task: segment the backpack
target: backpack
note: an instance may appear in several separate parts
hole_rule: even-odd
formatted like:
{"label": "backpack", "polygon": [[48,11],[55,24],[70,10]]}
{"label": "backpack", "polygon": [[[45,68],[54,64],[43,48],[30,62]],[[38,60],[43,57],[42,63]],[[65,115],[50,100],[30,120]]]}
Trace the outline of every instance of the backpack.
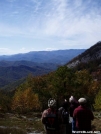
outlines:
{"label": "backpack", "polygon": [[58,116],[56,115],[58,115],[56,111],[52,113],[49,109],[48,112],[48,113],[46,117],[45,118],[45,126],[46,130],[55,131],[55,130],[59,130],[58,120]]}
{"label": "backpack", "polygon": [[62,116],[63,124],[68,124],[69,122],[69,114],[67,110],[63,109],[62,112]]}

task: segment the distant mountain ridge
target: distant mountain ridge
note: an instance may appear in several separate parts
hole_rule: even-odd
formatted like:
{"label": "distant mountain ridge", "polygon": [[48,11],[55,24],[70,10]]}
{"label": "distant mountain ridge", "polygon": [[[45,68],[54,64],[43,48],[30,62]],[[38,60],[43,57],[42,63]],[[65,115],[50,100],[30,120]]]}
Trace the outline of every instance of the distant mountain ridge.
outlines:
{"label": "distant mountain ridge", "polygon": [[79,70],[86,69],[93,75],[94,79],[101,79],[101,41],[99,41],[88,49],[87,50],[83,49],[77,50],[79,49],[64,50],[56,51],[49,53],[45,51],[45,54],[42,50],[41,54],[40,52],[36,53],[30,52],[23,55],[23,54],[14,55],[8,56],[0,56],[0,87],[1,87],[8,90],[8,87],[12,87],[10,85],[11,82],[13,87],[19,83],[20,81],[20,83],[25,79],[28,74],[31,74],[35,76],[43,75],[52,72],[50,71],[54,71],[59,67],[57,66],[67,65],[67,67],[76,69],[75,70],[75,71]]}
{"label": "distant mountain ridge", "polygon": [[59,66],[66,64],[67,62],[76,56],[80,54],[86,50],[84,49],[72,49],[68,50],[64,50],[50,51],[45,51],[31,52],[23,54],[10,55],[0,56],[0,87],[3,87],[11,83],[16,82],[16,81],[26,77],[30,74],[35,75],[33,76],[38,76],[43,75],[56,70],[58,67]]}
{"label": "distant mountain ridge", "polygon": [[69,49],[67,50],[62,50],[46,51],[34,51],[27,53],[22,54],[8,55],[4,55],[0,56],[0,61],[4,60],[5,61],[23,61],[23,60],[39,63],[52,63],[59,64],[63,64],[67,62],[76,56],[80,54],[86,50],[84,49]]}

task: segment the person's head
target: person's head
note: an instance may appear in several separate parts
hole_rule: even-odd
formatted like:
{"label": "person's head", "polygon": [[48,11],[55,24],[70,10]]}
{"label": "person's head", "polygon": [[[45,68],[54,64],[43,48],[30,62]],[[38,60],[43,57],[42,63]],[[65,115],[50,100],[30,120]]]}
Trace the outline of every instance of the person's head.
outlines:
{"label": "person's head", "polygon": [[68,103],[66,99],[65,99],[62,105],[63,108],[66,109],[68,108]]}
{"label": "person's head", "polygon": [[78,101],[80,105],[85,105],[87,102],[86,98],[80,98]]}
{"label": "person's head", "polygon": [[72,103],[76,100],[75,99],[72,95],[69,99],[69,102]]}
{"label": "person's head", "polygon": [[57,107],[56,106],[56,100],[52,98],[51,97],[48,101],[48,107],[53,108]]}

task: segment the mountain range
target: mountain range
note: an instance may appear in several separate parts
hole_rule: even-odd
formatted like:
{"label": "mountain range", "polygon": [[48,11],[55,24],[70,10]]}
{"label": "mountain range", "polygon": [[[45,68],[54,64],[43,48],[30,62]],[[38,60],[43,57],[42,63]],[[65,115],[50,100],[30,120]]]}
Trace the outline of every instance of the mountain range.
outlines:
{"label": "mountain range", "polygon": [[4,55],[0,56],[0,61],[23,61],[23,60],[39,63],[50,63],[61,64],[59,65],[64,64],[69,61],[76,56],[81,53],[85,51],[85,49],[70,49],[68,50],[62,50],[46,51],[34,51],[27,53],[22,54],[8,55]]}
{"label": "mountain range", "polygon": [[26,77],[30,74],[34,75],[32,76],[37,76],[46,74],[52,71],[55,71],[58,67],[63,65],[65,64],[78,55],[85,51],[85,49],[68,49],[70,50],[65,50],[47,51],[35,51],[23,54],[7,55],[1,55],[0,58],[0,86],[1,88],[8,85],[9,84],[17,81]]}
{"label": "mountain range", "polygon": [[101,78],[98,74],[101,74],[101,73],[99,73],[99,68],[101,71],[101,41],[99,41],[88,49],[75,49],[65,50],[49,51],[45,51],[31,52],[23,54],[10,55],[4,55],[0,56],[0,88],[5,89],[6,86],[7,88],[10,84],[14,86],[20,82],[20,83],[29,75],[38,76],[50,73],[50,72],[54,71],[60,66],[67,65],[67,67],[76,69],[77,70],[87,69],[88,70],[95,76],[93,77],[98,76],[95,78],[97,78],[101,79]]}

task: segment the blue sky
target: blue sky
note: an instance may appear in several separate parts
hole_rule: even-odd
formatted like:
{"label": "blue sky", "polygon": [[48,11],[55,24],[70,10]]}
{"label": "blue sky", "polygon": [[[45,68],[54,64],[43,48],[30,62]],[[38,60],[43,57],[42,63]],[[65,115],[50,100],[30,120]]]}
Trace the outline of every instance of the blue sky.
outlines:
{"label": "blue sky", "polygon": [[99,41],[101,41],[101,0],[0,0],[0,55],[4,55],[20,53],[25,53],[31,51],[51,50],[68,49],[79,49],[83,48],[86,49],[90,47]]}

